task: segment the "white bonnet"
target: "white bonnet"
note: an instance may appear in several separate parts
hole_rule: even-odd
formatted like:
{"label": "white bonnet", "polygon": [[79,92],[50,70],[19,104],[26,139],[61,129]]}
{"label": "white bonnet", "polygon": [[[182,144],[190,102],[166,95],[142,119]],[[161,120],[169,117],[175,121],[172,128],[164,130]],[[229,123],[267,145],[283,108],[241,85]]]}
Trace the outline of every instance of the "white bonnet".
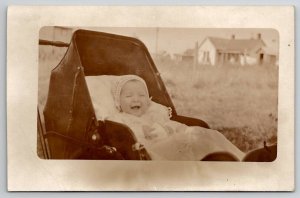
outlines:
{"label": "white bonnet", "polygon": [[120,99],[121,91],[123,87],[128,81],[135,80],[142,82],[142,83],[145,87],[146,92],[149,97],[149,94],[147,86],[145,81],[140,77],[136,75],[122,75],[124,76],[119,76],[112,87],[112,94],[114,99],[115,105],[118,111],[121,111],[120,103]]}

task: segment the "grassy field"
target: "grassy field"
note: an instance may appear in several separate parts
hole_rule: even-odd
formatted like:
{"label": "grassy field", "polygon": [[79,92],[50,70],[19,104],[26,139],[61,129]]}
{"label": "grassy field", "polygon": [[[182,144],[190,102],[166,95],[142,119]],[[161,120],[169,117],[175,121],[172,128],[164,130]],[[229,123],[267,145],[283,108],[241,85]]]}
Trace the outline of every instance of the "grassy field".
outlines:
{"label": "grassy field", "polygon": [[219,130],[221,132],[238,147],[245,152],[262,146],[264,141],[271,144],[277,141],[277,108],[278,86],[278,67],[272,65],[256,66],[233,66],[229,65],[219,66],[199,66],[193,69],[193,65],[168,62],[157,62],[157,65],[170,95],[178,113],[179,114],[198,118],[207,122],[211,128]]}
{"label": "grassy field", "polygon": [[[161,62],[156,60],[156,65],[161,74],[164,82],[175,106],[178,114],[198,118],[207,122],[211,128],[216,129],[223,133],[230,141],[242,150],[246,152],[263,146],[263,141],[267,141],[270,144],[277,141],[277,107],[278,85],[278,67],[269,65],[259,66],[219,66],[215,67],[207,66],[199,66],[194,69],[192,65],[169,61]],[[65,53],[66,48],[58,48],[46,46],[41,46],[39,53],[39,98],[38,98],[40,110],[44,107],[47,96],[51,69],[57,65]],[[37,152],[40,153],[39,147]]]}

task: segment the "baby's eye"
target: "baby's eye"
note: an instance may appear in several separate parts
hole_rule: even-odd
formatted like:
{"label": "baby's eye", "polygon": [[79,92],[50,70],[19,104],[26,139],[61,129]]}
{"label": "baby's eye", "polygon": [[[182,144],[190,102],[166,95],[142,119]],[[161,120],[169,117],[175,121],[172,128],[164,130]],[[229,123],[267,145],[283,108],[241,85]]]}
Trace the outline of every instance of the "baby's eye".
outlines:
{"label": "baby's eye", "polygon": [[127,95],[124,97],[128,98],[132,97],[132,95]]}

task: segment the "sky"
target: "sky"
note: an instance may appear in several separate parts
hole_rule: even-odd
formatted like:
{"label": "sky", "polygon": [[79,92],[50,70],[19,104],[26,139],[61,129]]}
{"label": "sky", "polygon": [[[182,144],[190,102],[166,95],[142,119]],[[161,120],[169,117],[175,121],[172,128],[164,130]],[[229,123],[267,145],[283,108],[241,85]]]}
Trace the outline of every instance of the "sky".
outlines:
{"label": "sky", "polygon": [[[236,39],[241,39],[256,38],[258,33],[260,33],[263,40],[264,40],[268,47],[273,48],[277,48],[272,50],[278,50],[279,41],[279,37],[278,32],[274,29],[258,29],[256,28],[248,29],[237,28],[239,29],[227,28],[228,29],[220,28],[211,28],[207,29],[203,28],[147,28],[123,27],[125,28],[117,27],[73,27],[74,30],[79,29],[85,29],[109,33],[117,34],[126,36],[135,37],[141,40],[146,46],[151,53],[166,51],[171,55],[175,53],[183,53],[187,49],[194,48],[196,42],[200,43],[208,36],[223,38],[230,38],[234,34]],[[47,29],[43,29],[40,33],[40,38],[47,39],[52,39],[47,37]],[[62,39],[67,43],[70,39],[70,34],[68,38]]]}

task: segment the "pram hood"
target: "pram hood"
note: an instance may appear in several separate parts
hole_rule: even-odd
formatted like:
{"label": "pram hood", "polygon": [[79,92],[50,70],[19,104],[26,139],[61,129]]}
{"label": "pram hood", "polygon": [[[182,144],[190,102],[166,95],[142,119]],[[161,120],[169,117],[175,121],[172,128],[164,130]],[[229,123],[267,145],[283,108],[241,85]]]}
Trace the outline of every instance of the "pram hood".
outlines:
{"label": "pram hood", "polygon": [[[83,141],[89,142],[89,131],[97,121],[85,79],[85,76],[107,75],[119,75],[134,74],[143,78],[146,82],[149,88],[149,92],[153,100],[161,104],[172,108],[173,115],[177,115],[175,109],[152,59],[147,49],[143,43],[137,39],[128,37],[105,33],[83,30],[77,30],[73,35],[68,50],[59,64],[52,70],[51,75],[48,96],[44,111],[45,125],[46,131],[54,131],[63,135]],[[50,147],[56,149],[51,152],[53,158],[72,158],[77,149],[81,149],[78,145],[68,144],[63,140],[49,141]]]}

